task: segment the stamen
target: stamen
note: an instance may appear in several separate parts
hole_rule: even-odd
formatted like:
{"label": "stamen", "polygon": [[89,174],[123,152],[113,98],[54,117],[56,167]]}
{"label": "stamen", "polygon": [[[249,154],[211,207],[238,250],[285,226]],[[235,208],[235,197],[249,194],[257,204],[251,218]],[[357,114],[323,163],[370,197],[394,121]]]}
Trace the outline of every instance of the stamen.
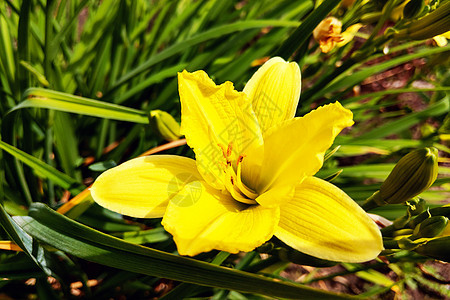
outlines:
{"label": "stamen", "polygon": [[226,147],[222,144],[220,143],[216,144],[221,148],[223,156],[225,157],[223,158],[227,158],[227,151],[229,150],[224,148]]}
{"label": "stamen", "polygon": [[251,199],[256,199],[258,195],[256,192],[249,188],[242,182],[242,178],[241,176],[242,170],[241,163],[245,155],[240,155],[237,161],[237,181],[236,185],[243,194],[247,197]]}
{"label": "stamen", "polygon": [[228,145],[227,151],[226,153],[227,157],[231,156],[232,152],[233,144],[231,141]]}
{"label": "stamen", "polygon": [[247,155],[243,154],[239,156],[237,160],[237,166],[239,166],[239,164],[243,161],[244,157],[247,157],[245,156]]}
{"label": "stamen", "polygon": [[247,198],[237,187],[237,186],[233,184],[235,183],[234,178],[232,175],[228,174],[226,175],[230,175],[229,179],[231,179],[229,181],[225,181],[225,185],[227,189],[231,195],[236,201],[247,204],[252,205],[256,204],[257,203],[255,200]]}
{"label": "stamen", "polygon": [[240,155],[237,160],[237,168],[232,167],[232,160],[235,161],[231,157],[233,153],[233,144],[231,141],[226,149],[223,144],[219,143],[217,145],[221,148],[223,156],[227,162],[220,162],[221,167],[225,174],[226,178],[224,182],[226,188],[235,200],[249,205],[256,204],[255,200],[258,195],[252,190],[245,186],[241,179],[241,168],[240,164],[243,160],[246,155]]}

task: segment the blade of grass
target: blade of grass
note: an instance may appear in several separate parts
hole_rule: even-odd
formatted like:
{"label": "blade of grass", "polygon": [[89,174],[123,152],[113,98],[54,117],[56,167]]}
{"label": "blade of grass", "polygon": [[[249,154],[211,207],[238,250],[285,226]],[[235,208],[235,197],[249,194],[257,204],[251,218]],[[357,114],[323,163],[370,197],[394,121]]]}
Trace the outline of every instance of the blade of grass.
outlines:
{"label": "blade of grass", "polygon": [[437,116],[448,113],[450,108],[449,97],[446,97],[438,102],[434,103],[424,110],[417,112],[408,114],[405,116],[397,120],[383,124],[383,125],[361,135],[354,140],[371,139],[376,139],[385,137],[392,134],[398,133],[402,131],[407,129],[416,124],[421,120],[425,119],[429,117]]}
{"label": "blade of grass", "polygon": [[46,164],[40,160],[35,157],[16,148],[0,140],[0,148],[14,157],[27,165],[37,173],[41,177],[50,179],[56,184],[64,188],[69,190],[73,193],[77,194],[83,190],[82,185],[67,175]]}
{"label": "blade of grass", "polygon": [[352,87],[367,78],[373,75],[381,72],[385,70],[409,61],[415,59],[424,57],[443,52],[450,50],[450,46],[430,48],[413,53],[395,57],[387,61],[364,68],[363,69],[352,74],[343,74],[334,80],[318,91],[308,99],[308,103],[311,103],[316,100],[328,94],[342,89],[346,89]]}
{"label": "blade of grass", "polygon": [[32,239],[31,236],[24,232],[12,219],[7,213],[2,205],[0,203],[0,223],[3,228],[9,236],[11,240],[15,242],[34,262],[38,266],[48,275],[52,274],[51,270],[47,266],[46,261],[44,257],[45,250]]}
{"label": "blade of grass", "polygon": [[265,27],[269,26],[278,27],[290,27],[297,26],[299,22],[290,21],[268,20],[250,20],[248,21],[239,21],[232,24],[222,25],[196,35],[183,41],[171,46],[151,57],[145,62],[134,69],[133,69],[120,78],[111,88],[114,89],[127,82],[141,73],[146,71],[154,65],[174,55],[183,51],[188,48],[211,39],[217,38],[227,34],[248,29]]}
{"label": "blade of grass", "polygon": [[[29,61],[29,48],[28,46],[29,42],[30,12],[32,4],[30,0],[24,0],[21,5],[18,29],[17,52],[19,61]],[[29,74],[24,70],[18,67],[18,77],[21,89],[24,90],[29,87]]]}
{"label": "blade of grass", "polygon": [[[373,98],[388,95],[390,95],[402,93],[423,93],[427,92],[446,91],[450,91],[450,87],[442,86],[443,87],[425,88],[407,88],[393,89],[385,90],[377,92],[369,93],[353,97],[347,98],[339,101],[344,105],[359,101],[360,100],[368,98]],[[355,107],[357,109],[361,107]]]}
{"label": "blade of grass", "polygon": [[78,161],[81,158],[78,152],[78,142],[77,137],[75,133],[75,127],[73,122],[71,118],[66,113],[58,112],[54,114],[53,132],[54,132],[56,148],[59,159],[60,159],[62,168],[66,174],[80,182],[81,182],[81,174],[79,170],[76,170],[77,166],[74,162]]}
{"label": "blade of grass", "polygon": [[13,51],[12,42],[10,34],[10,30],[4,16],[0,14],[0,63],[2,66],[7,79],[8,85],[7,91],[12,91],[15,85],[15,75],[16,77],[15,61]]}
{"label": "blade of grass", "polygon": [[84,8],[88,5],[90,1],[88,0],[81,0],[81,2],[77,5],[76,9],[71,17],[67,22],[61,29],[53,38],[50,42],[46,53],[47,55],[47,61],[50,62],[54,59],[59,49],[61,43],[64,39],[65,36],[78,19],[79,15],[83,9]]}

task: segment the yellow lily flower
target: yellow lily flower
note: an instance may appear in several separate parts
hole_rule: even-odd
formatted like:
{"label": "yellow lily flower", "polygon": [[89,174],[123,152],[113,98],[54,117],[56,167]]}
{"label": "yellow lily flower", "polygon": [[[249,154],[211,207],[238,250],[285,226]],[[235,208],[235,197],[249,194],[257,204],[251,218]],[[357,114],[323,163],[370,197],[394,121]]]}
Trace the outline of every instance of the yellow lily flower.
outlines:
{"label": "yellow lily flower", "polygon": [[322,166],[325,151],[331,146],[336,135],[344,128],[353,124],[352,113],[336,102],[319,108],[302,117],[294,118],[300,94],[300,71],[298,65],[277,57],[271,59],[259,68],[241,92],[236,91],[230,81],[217,86],[203,70],[192,73],[184,71],[178,75],[182,112],[181,131],[195,152],[196,160],[172,155],[158,155],[133,159],[105,172],[97,178],[90,192],[97,203],[118,213],[141,218],[162,218],[162,225],[173,237],[180,254],[193,256],[214,249],[231,252],[250,251],[267,241],[274,235],[291,247],[313,256],[336,261],[361,262],[375,258],[383,248],[381,235],[375,224],[351,198],[332,184],[313,176]]}

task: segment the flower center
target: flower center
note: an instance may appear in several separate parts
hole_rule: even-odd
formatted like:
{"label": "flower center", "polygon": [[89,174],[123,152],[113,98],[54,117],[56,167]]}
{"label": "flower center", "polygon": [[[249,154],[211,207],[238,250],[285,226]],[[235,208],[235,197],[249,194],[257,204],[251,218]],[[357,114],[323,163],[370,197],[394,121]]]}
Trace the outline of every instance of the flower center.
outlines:
{"label": "flower center", "polygon": [[[235,200],[247,204],[258,204],[254,199],[256,199],[258,195],[255,191],[245,185],[242,180],[241,173],[241,164],[246,155],[244,154],[234,155],[232,142],[230,142],[226,148],[222,143],[217,145],[222,149],[222,153],[226,161],[221,165],[222,169],[225,174],[225,178],[224,182],[225,186]],[[237,156],[237,159],[236,159],[232,156]]]}

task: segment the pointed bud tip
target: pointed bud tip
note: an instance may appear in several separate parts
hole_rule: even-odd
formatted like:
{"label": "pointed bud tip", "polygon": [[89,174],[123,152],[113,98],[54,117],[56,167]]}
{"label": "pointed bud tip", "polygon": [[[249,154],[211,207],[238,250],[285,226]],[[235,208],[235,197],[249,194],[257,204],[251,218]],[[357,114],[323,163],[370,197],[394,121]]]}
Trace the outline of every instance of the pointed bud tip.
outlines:
{"label": "pointed bud tip", "polygon": [[437,163],[438,153],[437,149],[433,147],[425,147],[427,148],[418,149],[411,152],[401,158],[380,188],[380,192],[378,196],[385,204],[397,204],[402,203],[418,195],[430,187],[437,178],[438,167]]}
{"label": "pointed bud tip", "polygon": [[152,110],[150,113],[150,125],[155,132],[162,138],[168,141],[178,140],[181,136],[180,131],[180,126],[178,122],[168,113],[164,111],[158,110]]}

